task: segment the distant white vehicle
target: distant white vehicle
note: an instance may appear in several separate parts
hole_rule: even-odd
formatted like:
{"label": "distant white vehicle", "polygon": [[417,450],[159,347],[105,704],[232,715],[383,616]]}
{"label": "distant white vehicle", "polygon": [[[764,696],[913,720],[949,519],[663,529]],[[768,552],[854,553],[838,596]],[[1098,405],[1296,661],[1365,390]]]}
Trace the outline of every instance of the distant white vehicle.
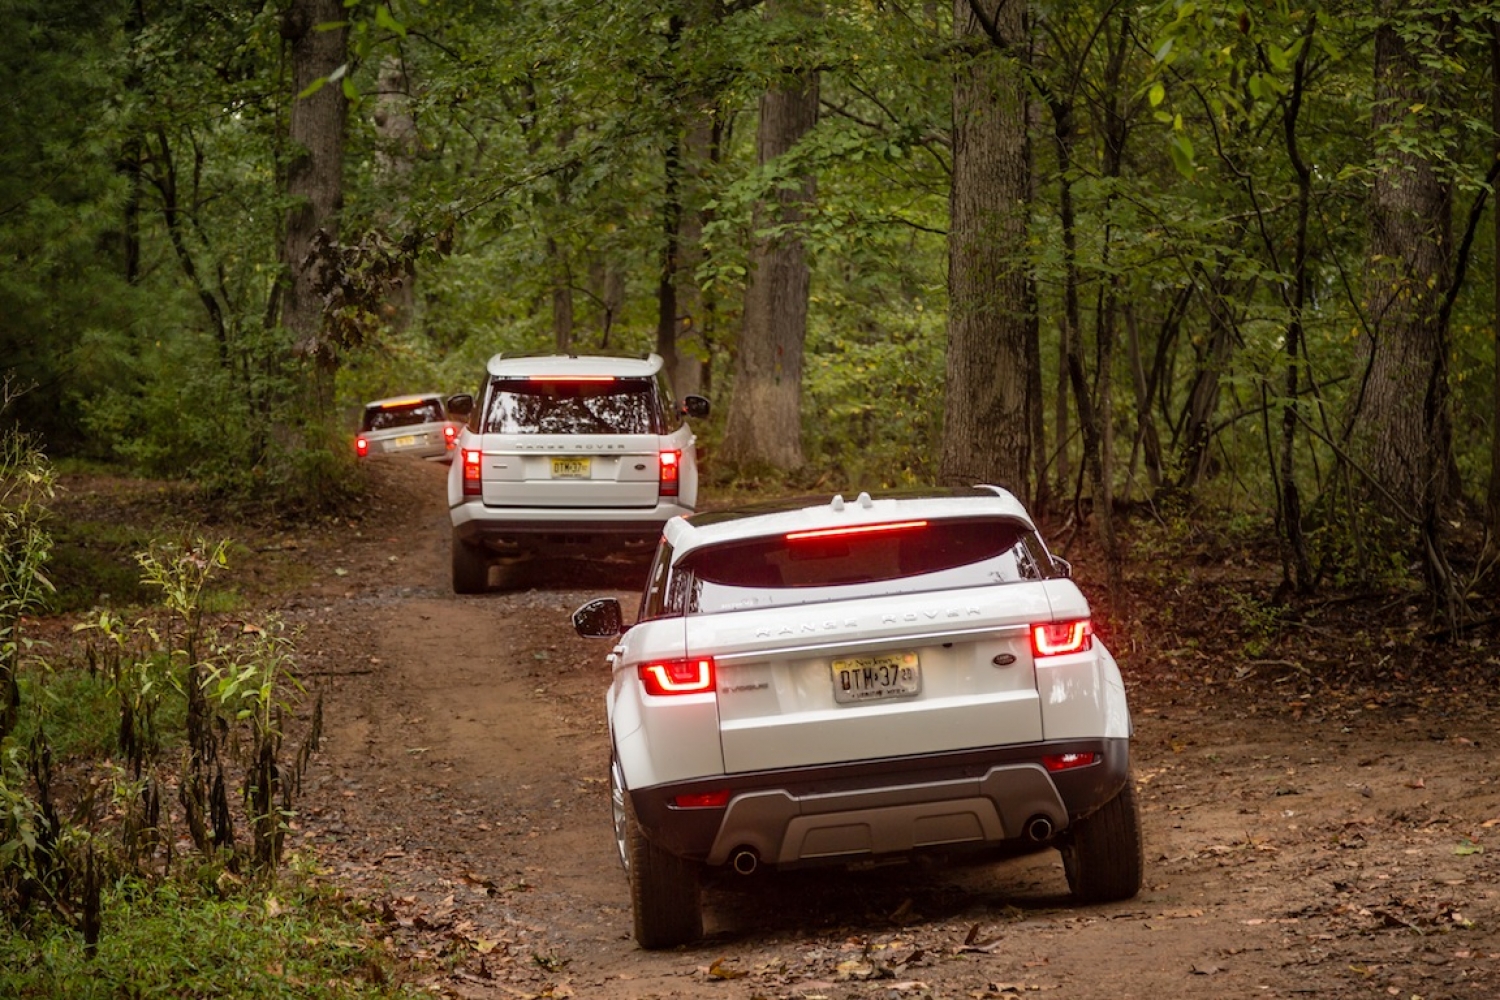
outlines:
{"label": "distant white vehicle", "polygon": [[673,946],[700,937],[699,876],[710,869],[739,871],[861,861],[934,849],[992,849],[996,854],[1059,848],[1072,894],[1087,903],[1125,899],[1139,892],[1143,868],[1140,822],[1130,771],[1131,718],[1118,665],[1092,629],[1089,606],[1063,561],[1050,555],[1023,506],[1002,488],[979,487],[853,499],[803,500],[674,519],[666,525],[633,627],[625,628],[617,599],[594,600],[574,613],[581,636],[617,637],[607,698],[615,835],[630,884],[636,941],[645,949]]}
{"label": "distant white vehicle", "polygon": [[485,380],[476,396],[462,395],[449,398],[449,412],[468,414],[447,484],[452,528],[452,587],[457,594],[486,591],[490,566],[497,560],[535,554],[609,553],[635,545],[647,556],[670,517],[694,512],[699,485],[694,433],[684,418],[708,415],[708,400],[695,395],[676,405],[665,378],[661,358],[653,354],[642,357],[551,355],[494,357],[488,362]]}
{"label": "distant white vehicle", "polygon": [[366,404],[363,411],[360,429],[355,440],[356,453],[361,458],[389,455],[406,455],[424,458],[446,458],[454,447],[461,424],[448,420],[442,396],[432,393],[377,399]]}

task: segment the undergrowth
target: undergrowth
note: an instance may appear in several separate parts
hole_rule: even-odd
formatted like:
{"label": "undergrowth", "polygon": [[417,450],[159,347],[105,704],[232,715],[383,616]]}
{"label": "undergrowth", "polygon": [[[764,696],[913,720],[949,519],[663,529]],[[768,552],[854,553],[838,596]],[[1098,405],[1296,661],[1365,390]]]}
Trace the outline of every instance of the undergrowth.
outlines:
{"label": "undergrowth", "polygon": [[50,609],[58,591],[49,572],[54,473],[37,447],[11,430],[0,441],[0,974],[0,998],[131,999],[158,996],[377,998],[415,995],[400,984],[371,925],[301,865],[289,871],[283,849],[303,777],[321,736],[321,698],[303,688],[296,669],[296,636],[274,617],[259,622],[226,616],[234,591],[222,583],[233,546],[226,540],[152,538],[132,553],[136,576],[130,593],[154,595],[157,606],[123,615],[97,594],[66,647],[48,645],[31,634],[35,616]]}

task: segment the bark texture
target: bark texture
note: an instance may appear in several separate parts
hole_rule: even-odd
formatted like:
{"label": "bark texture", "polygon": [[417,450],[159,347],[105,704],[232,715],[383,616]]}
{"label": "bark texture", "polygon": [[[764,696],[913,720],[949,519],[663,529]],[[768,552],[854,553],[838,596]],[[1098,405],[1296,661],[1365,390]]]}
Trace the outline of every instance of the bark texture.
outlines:
{"label": "bark texture", "polygon": [[[1379,148],[1370,204],[1370,231],[1365,289],[1370,330],[1362,343],[1365,366],[1354,422],[1355,454],[1378,488],[1376,498],[1393,503],[1409,522],[1421,519],[1424,509],[1441,498],[1449,439],[1445,358],[1448,343],[1440,306],[1452,279],[1451,186],[1433,166],[1442,143],[1432,119],[1408,113],[1414,105],[1439,106],[1415,53],[1389,21],[1377,30],[1375,46],[1375,99],[1372,117]],[[1397,134],[1414,142],[1394,143]]]}
{"label": "bark texture", "polygon": [[1031,290],[1024,255],[1030,192],[1031,151],[1027,136],[1028,102],[1023,60],[1025,41],[1024,4],[1004,0],[955,0],[955,29],[964,55],[955,72],[953,110],[954,174],[950,199],[948,357],[940,476],[950,483],[990,482],[1009,488],[1025,502],[1032,500],[1028,389],[1034,384],[1027,367],[1038,355],[1027,339],[1036,337]]}
{"label": "bark texture", "polygon": [[[814,179],[809,175],[780,185],[757,214],[756,232],[767,233],[753,245],[739,349],[735,358],[733,390],[720,457],[728,466],[745,468],[764,465],[791,471],[803,465],[800,401],[810,277],[804,246],[795,229],[814,196]],[[818,121],[819,80],[815,71],[788,73],[762,96],[757,137],[758,161],[764,167],[789,151]],[[781,3],[767,4],[766,17],[777,17]]]}
{"label": "bark texture", "polygon": [[[287,190],[293,204],[287,215],[281,262],[288,271],[281,323],[294,334],[294,354],[312,363],[311,403],[315,414],[329,418],[333,413],[333,377],[338,365],[338,348],[326,334],[323,304],[317,292],[319,269],[330,265],[312,252],[320,230],[336,245],[339,211],[342,204],[342,171],[347,103],[340,84],[336,80],[291,103],[289,127],[291,145],[287,173]],[[318,80],[328,78],[346,62],[347,28],[319,29],[322,25],[342,23],[346,15],[341,0],[294,0],[283,21],[282,32],[291,49],[294,94],[301,95]]]}

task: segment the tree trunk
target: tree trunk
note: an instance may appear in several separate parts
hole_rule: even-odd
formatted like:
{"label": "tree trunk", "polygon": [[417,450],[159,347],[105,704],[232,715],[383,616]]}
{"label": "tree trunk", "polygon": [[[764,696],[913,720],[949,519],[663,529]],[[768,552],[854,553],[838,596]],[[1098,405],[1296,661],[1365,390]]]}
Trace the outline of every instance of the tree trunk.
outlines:
{"label": "tree trunk", "polygon": [[319,80],[326,80],[345,64],[348,31],[345,27],[322,30],[319,26],[344,23],[345,11],[341,0],[293,0],[281,27],[283,38],[290,44],[294,98],[290,111],[290,158],[287,170],[287,190],[291,205],[287,215],[281,261],[287,272],[286,293],[282,301],[282,324],[293,334],[293,354],[310,363],[308,403],[314,418],[325,422],[334,420],[334,377],[339,361],[337,345],[325,334],[323,304],[315,291],[319,269],[329,265],[311,253],[316,235],[321,231],[336,241],[341,204],[344,133],[347,104],[340,81],[329,81],[310,94],[301,96]]}
{"label": "tree trunk", "polygon": [[1027,339],[1035,337],[1033,293],[1024,260],[1030,190],[1031,154],[1027,133],[1026,38],[1022,4],[1000,0],[955,0],[955,33],[967,56],[955,72],[953,100],[953,178],[950,196],[948,350],[940,476],[944,482],[963,484],[985,482],[1007,487],[1026,503],[1032,502],[1028,390],[1035,384],[1027,368],[1038,353]]}
{"label": "tree trunk", "polygon": [[[802,241],[795,231],[814,195],[814,178],[807,174],[798,185],[776,191],[774,199],[761,205],[754,225],[757,232],[787,226],[782,234],[759,238],[752,249],[743,321],[728,417],[720,453],[721,461],[732,467],[768,466],[788,472],[803,465],[800,402],[810,274]],[[761,97],[757,145],[759,162],[763,167],[790,150],[818,122],[819,80],[815,70],[788,74]],[[787,5],[778,0],[766,3],[765,17],[783,16]]]}
{"label": "tree trunk", "polygon": [[[1500,333],[1494,337],[1493,353],[1494,367],[1492,394],[1490,456],[1491,466],[1487,498],[1487,521],[1491,535],[1500,536]],[[1500,20],[1491,22],[1491,117],[1496,136],[1492,149],[1496,160],[1500,163]],[[1492,329],[1500,332],[1500,252],[1493,254],[1492,287],[1493,317]],[[1500,200],[1493,209],[1493,245],[1500,248]]]}
{"label": "tree trunk", "polygon": [[716,119],[706,101],[703,106],[691,113],[684,141],[684,180],[689,185],[679,223],[676,290],[678,323],[676,333],[677,365],[672,384],[679,397],[703,392],[706,387],[714,325],[712,302],[697,282],[696,273],[704,258],[701,247],[705,219],[700,196],[705,171],[718,157],[718,143]]}
{"label": "tree trunk", "polygon": [[[1388,20],[1377,29],[1375,40],[1375,96],[1371,119],[1378,147],[1369,212],[1371,224],[1367,257],[1365,295],[1370,334],[1361,343],[1365,368],[1353,415],[1353,451],[1376,486],[1374,497],[1391,503],[1409,524],[1417,524],[1426,505],[1444,485],[1446,426],[1446,385],[1433,382],[1447,348],[1440,307],[1451,280],[1451,186],[1434,168],[1443,143],[1436,118],[1409,115],[1409,107],[1436,105],[1420,60]],[[1390,139],[1398,130],[1403,141],[1399,146]]]}
{"label": "tree trunk", "polygon": [[[387,56],[381,63],[373,120],[379,143],[375,159],[376,179],[383,189],[382,224],[388,228],[397,213],[395,208],[405,203],[407,182],[419,149],[419,138],[405,62],[396,56]],[[414,255],[404,258],[402,275],[392,282],[383,305],[384,321],[394,332],[404,331],[411,323],[415,310],[416,264]]]}

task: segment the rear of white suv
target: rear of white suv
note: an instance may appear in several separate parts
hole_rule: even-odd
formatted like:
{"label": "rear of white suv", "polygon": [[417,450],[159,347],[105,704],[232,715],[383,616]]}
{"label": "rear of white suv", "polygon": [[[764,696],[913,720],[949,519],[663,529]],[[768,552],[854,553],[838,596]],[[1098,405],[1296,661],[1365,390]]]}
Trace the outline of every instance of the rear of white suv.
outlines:
{"label": "rear of white suv", "polygon": [[452,533],[452,584],[456,593],[478,593],[488,588],[489,568],[495,561],[538,553],[583,554],[654,545],[667,519],[694,511],[698,487],[695,436],[684,416],[707,416],[708,401],[690,396],[680,408],[674,403],[658,356],[632,357],[558,355],[496,356],[488,362],[485,380],[476,397],[460,396],[449,401],[450,410],[469,412],[468,423],[460,435],[447,485]]}
{"label": "rear of white suv", "polygon": [[[1125,898],[1139,891],[1142,869],[1139,823],[1129,773],[1130,718],[1118,665],[1092,631],[1088,604],[1061,562],[1049,554],[1021,505],[1003,489],[979,488],[808,505],[808,501],[673,520],[667,527],[635,623],[614,650],[608,702],[617,842],[631,882],[636,938],[646,948],[687,942],[701,933],[697,879],[706,868],[749,872],[764,864],[786,868],[909,854],[929,849],[1058,847],[1074,895],[1089,902]],[[580,634],[606,636],[622,632],[618,602],[607,599],[583,606],[574,617]]]}

